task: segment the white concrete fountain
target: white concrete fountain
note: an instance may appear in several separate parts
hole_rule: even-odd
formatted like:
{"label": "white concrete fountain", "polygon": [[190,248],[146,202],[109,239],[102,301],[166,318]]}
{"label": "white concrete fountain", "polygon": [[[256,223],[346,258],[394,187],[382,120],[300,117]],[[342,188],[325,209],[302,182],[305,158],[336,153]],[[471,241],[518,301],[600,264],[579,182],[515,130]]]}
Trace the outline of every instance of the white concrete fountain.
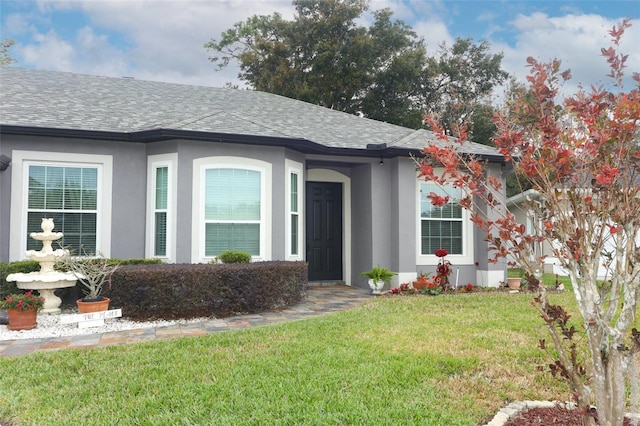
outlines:
{"label": "white concrete fountain", "polygon": [[30,234],[31,238],[42,242],[43,247],[40,251],[32,250],[27,250],[26,255],[29,259],[37,261],[40,265],[40,271],[28,273],[19,273],[9,274],[6,279],[9,282],[17,281],[17,287],[21,289],[26,289],[37,290],[44,299],[43,313],[55,314],[60,313],[61,299],[53,293],[57,289],[62,288],[73,287],[77,280],[74,274],[56,271],[52,268],[57,260],[68,255],[69,251],[62,249],[52,250],[52,242],[61,239],[64,234],[59,232],[53,233],[54,225],[53,219],[49,218],[43,218],[41,224],[42,232],[34,232]]}

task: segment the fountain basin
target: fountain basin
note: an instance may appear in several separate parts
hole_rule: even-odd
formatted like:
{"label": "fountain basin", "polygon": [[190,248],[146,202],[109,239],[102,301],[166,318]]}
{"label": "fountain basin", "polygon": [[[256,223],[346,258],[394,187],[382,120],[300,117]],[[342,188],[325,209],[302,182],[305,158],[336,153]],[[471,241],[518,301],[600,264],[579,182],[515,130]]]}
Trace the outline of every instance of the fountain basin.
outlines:
{"label": "fountain basin", "polygon": [[15,282],[19,289],[37,290],[44,299],[43,313],[56,314],[61,312],[60,307],[62,300],[54,293],[56,289],[71,287],[75,286],[77,279],[76,274],[54,271],[54,265],[57,260],[68,255],[68,251],[64,249],[52,250],[52,242],[58,240],[63,237],[63,233],[56,233],[52,232],[55,226],[52,218],[42,218],[41,229],[45,232],[39,233],[31,233],[30,236],[34,239],[42,242],[43,247],[40,251],[30,250],[26,252],[27,257],[40,263],[40,271],[27,273],[18,273],[10,274],[6,277],[6,281]]}
{"label": "fountain basin", "polygon": [[60,307],[62,300],[54,293],[56,289],[72,287],[75,286],[77,279],[74,274],[54,271],[46,274],[38,272],[9,274],[6,279],[9,282],[15,281],[18,288],[22,289],[37,290],[41,296],[45,299],[42,313],[56,314],[61,312]]}

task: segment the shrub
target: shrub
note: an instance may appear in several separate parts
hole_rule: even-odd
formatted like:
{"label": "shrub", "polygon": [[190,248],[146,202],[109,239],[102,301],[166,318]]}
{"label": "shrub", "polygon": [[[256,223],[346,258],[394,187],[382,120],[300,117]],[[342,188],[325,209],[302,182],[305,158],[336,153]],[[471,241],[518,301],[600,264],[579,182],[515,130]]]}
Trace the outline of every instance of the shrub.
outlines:
{"label": "shrub", "polygon": [[277,261],[243,264],[188,264],[132,265],[122,266],[113,274],[111,289],[104,289],[104,295],[111,298],[111,307],[122,308],[124,316],[138,320],[188,318],[208,316],[224,317],[240,313],[252,313],[275,309],[302,301],[306,295],[307,279],[307,264],[303,262],[290,262]]}
{"label": "shrub", "polygon": [[[85,297],[85,287],[79,279],[75,286],[58,290],[56,293],[62,300],[62,305],[71,305],[75,306],[76,300]],[[156,258],[128,258],[126,259],[112,258],[102,259],[107,266],[133,265],[146,264],[162,264],[163,260]],[[61,265],[65,262],[60,262],[54,267],[64,272],[68,271]]]}
{"label": "shrub", "polygon": [[111,265],[141,265],[160,264],[164,264],[163,260],[158,258],[132,258],[124,259],[112,258],[107,260],[107,263]]}
{"label": "shrub", "polygon": [[246,263],[250,263],[251,259],[251,254],[241,251],[228,250],[222,253],[216,257],[216,261],[219,261],[225,264],[233,264]]}

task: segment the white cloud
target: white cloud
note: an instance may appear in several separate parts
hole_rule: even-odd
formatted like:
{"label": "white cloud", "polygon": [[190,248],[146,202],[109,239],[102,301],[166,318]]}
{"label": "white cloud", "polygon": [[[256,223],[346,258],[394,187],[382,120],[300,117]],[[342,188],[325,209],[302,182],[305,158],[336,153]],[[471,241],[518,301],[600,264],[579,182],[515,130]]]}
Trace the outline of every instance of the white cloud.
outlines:
{"label": "white cloud", "polygon": [[490,12],[485,12],[477,16],[477,21],[482,22],[492,22],[496,17],[496,15],[494,13]]}
{"label": "white cloud", "polygon": [[227,82],[236,80],[238,67],[216,73],[214,64],[208,61],[210,54],[202,46],[212,38],[219,38],[221,33],[232,26],[236,22],[246,19],[250,14],[271,14],[278,9],[286,17],[294,16],[289,2],[275,1],[193,1],[108,2],[83,2],[83,9],[97,27],[120,31],[129,46],[125,52],[133,67],[128,72],[135,77],[174,82],[222,86]]}
{"label": "white cloud", "polygon": [[445,23],[436,19],[428,20],[418,22],[413,26],[414,30],[420,37],[424,38],[427,49],[427,54],[431,55],[435,54],[443,42],[450,47],[453,43],[455,39],[450,33]]}
{"label": "white cloud", "polygon": [[21,60],[22,65],[31,65],[45,69],[102,75],[121,76],[126,72],[127,66],[123,53],[110,45],[108,38],[104,35],[96,35],[91,27],[83,27],[76,34],[75,39],[70,41],[62,39],[54,29],[44,34],[36,32],[31,35],[34,43],[17,46],[17,52]]}
{"label": "white cloud", "polygon": [[6,16],[2,27],[2,32],[6,34],[10,34],[16,36],[24,34],[33,31],[33,27],[28,20],[25,15],[21,14],[11,14]]}
{"label": "white cloud", "polygon": [[[222,86],[228,82],[237,82],[238,66],[231,66],[217,73],[215,65],[207,59],[210,55],[203,46],[212,38],[218,38],[222,32],[251,15],[271,14],[277,10],[286,18],[293,18],[293,8],[289,1],[274,0],[270,1],[257,0],[243,1],[234,0],[222,1],[194,0],[164,1],[113,1],[40,1],[37,8],[41,14],[37,17],[17,14],[6,22],[12,23],[13,33],[24,32],[30,23],[33,34],[30,42],[16,47],[19,64],[41,68],[113,76],[132,76],[137,78],[191,84]],[[91,24],[78,30],[72,39],[64,39],[52,28],[46,17],[58,11],[83,12]],[[44,32],[35,28],[48,28]]]}
{"label": "white cloud", "polygon": [[[222,32],[252,15],[270,15],[277,11],[286,19],[293,18],[294,10],[290,0],[212,0],[131,1],[49,0],[39,2],[37,12],[27,7],[3,18],[2,33],[8,35],[32,34],[31,39],[20,37],[13,49],[20,64],[48,69],[116,76],[132,76],[137,78],[180,83],[222,86],[227,82],[237,82],[238,67],[234,63],[220,73],[207,58],[212,54],[202,46],[212,38],[219,38]],[[580,81],[586,85],[603,81],[608,71],[604,59],[600,57],[600,48],[611,45],[606,31],[619,21],[592,15],[571,14],[555,18],[543,13],[519,14],[509,24],[495,20],[492,13],[477,15],[476,21],[468,24],[483,29],[486,38],[491,42],[493,51],[504,53],[503,68],[523,80],[527,72],[525,62],[527,55],[545,61],[556,57],[562,59],[564,67],[571,68],[574,76],[572,88]],[[456,20],[456,9],[444,1],[404,0],[371,0],[371,10],[390,7],[396,18],[405,20],[427,44],[429,54],[434,54],[443,40],[450,47],[456,38],[451,32],[451,20]],[[636,23],[625,35],[622,46],[623,51],[630,54],[628,70],[640,71],[640,58],[636,40],[640,40],[640,26]],[[53,14],[61,11],[84,14],[84,25],[63,36],[63,26],[57,31],[53,25]],[[502,35],[512,34],[514,38],[508,42],[492,38],[493,33]]]}
{"label": "white cloud", "polygon": [[[603,82],[607,83],[605,75],[609,72],[605,59],[601,55],[601,48],[611,46],[611,41],[607,32],[617,21],[594,15],[568,15],[561,17],[552,17],[539,13],[535,13],[529,16],[520,15],[510,24],[518,30],[515,45],[497,44],[493,47],[504,52],[503,66],[509,72],[523,79],[529,70],[525,68],[526,57],[531,56],[537,60],[546,62],[556,58],[561,60],[563,69],[570,68],[573,77],[566,87],[567,93],[573,93],[579,83],[588,88],[591,84],[596,85]],[[640,28],[633,26],[625,34],[621,48],[623,52],[631,54],[628,64],[630,70],[640,70],[640,58],[634,40],[640,39]]]}
{"label": "white cloud", "polygon": [[59,38],[55,31],[53,30],[46,34],[34,34],[33,38],[37,43],[24,46],[17,46],[16,50],[21,57],[23,62],[29,65],[35,65],[39,68],[54,70],[68,71],[74,69],[74,47],[67,42]]}
{"label": "white cloud", "polygon": [[524,32],[544,30],[546,28],[553,28],[550,20],[547,14],[536,12],[529,16],[518,14],[514,20],[510,24],[520,32]]}

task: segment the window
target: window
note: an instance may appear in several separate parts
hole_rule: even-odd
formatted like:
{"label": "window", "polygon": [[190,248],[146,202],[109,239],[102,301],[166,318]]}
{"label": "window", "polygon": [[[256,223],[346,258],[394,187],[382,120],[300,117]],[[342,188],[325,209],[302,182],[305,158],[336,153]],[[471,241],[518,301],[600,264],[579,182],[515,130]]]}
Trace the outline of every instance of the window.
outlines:
{"label": "window", "polygon": [[56,233],[61,231],[64,235],[60,243],[77,253],[85,252],[94,254],[97,250],[98,196],[98,167],[92,166],[81,166],[42,164],[28,164],[27,221],[26,246],[28,250],[41,250],[42,243],[29,237],[31,232],[41,232],[41,220],[45,217],[54,219]]}
{"label": "window", "polygon": [[168,166],[164,166],[155,168],[155,197],[154,220],[154,256],[159,257],[165,257],[167,254],[167,232],[168,196]]}
{"label": "window", "polygon": [[300,255],[300,243],[301,239],[300,230],[300,209],[299,204],[300,200],[299,181],[300,173],[296,170],[291,170],[289,176],[289,237],[290,241],[289,254],[292,258]]}
{"label": "window", "polygon": [[[453,255],[464,255],[463,210],[457,203],[462,197],[462,189],[451,186],[443,188],[433,183],[420,182],[420,251],[421,255],[433,255],[437,249],[443,248]],[[427,195],[433,192],[441,196],[449,196],[450,200],[447,205],[440,207],[433,206]]]}
{"label": "window", "polygon": [[78,251],[83,244],[85,250],[98,252],[107,257],[111,257],[111,224],[113,157],[109,155],[44,151],[13,150],[12,154],[10,218],[11,226],[9,232],[9,260],[14,261],[25,259],[25,253],[27,249],[41,250],[42,245],[29,237],[30,232],[41,232],[41,219],[46,216],[54,219],[55,226],[54,232],[64,232],[64,240],[60,242]]}
{"label": "window", "polygon": [[147,157],[147,210],[145,252],[145,256],[161,258],[167,262],[175,261],[176,249],[175,245],[177,228],[176,218],[177,200],[177,161],[178,157],[176,153],[152,155]]}
{"label": "window", "polygon": [[231,156],[213,156],[194,159],[193,164],[193,193],[191,258],[193,263],[207,262],[226,250],[238,250],[251,253],[253,260],[271,260],[272,230],[271,194],[272,184],[272,164],[261,160]]}
{"label": "window", "polygon": [[294,256],[298,255],[299,246],[298,242],[299,232],[299,218],[298,195],[298,174],[293,171],[290,175],[290,229],[291,246],[290,250],[290,254]]}
{"label": "window", "polygon": [[261,239],[261,172],[252,170],[231,168],[217,168],[205,170],[205,257],[211,257],[216,256],[227,250],[237,250],[246,252],[254,256],[260,256]]}
{"label": "window", "polygon": [[303,260],[303,232],[304,190],[304,182],[302,176],[303,164],[288,158],[285,161],[284,187],[285,207],[284,213],[285,229],[284,239],[285,243],[285,259],[293,261],[298,261]]}

